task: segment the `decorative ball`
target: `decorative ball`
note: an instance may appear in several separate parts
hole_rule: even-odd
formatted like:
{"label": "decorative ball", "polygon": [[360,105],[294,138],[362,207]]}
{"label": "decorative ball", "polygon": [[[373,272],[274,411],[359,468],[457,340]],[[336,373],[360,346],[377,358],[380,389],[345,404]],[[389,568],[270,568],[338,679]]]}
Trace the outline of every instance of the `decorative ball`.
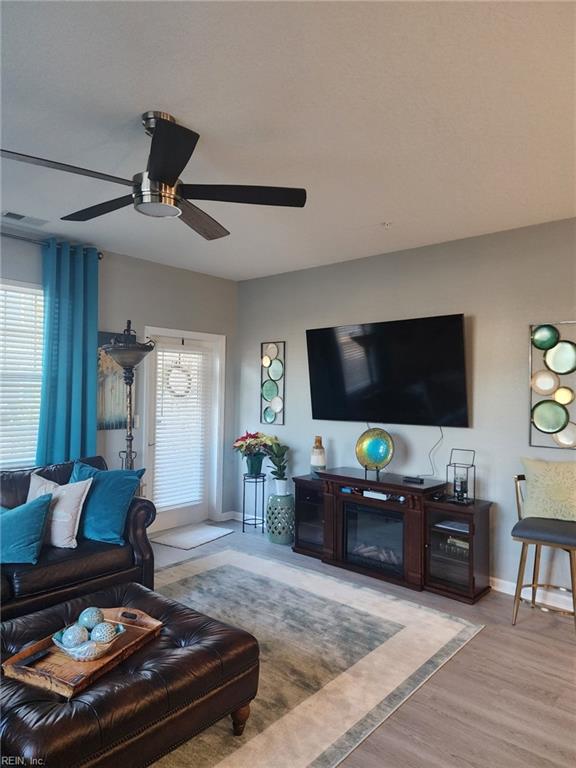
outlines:
{"label": "decorative ball", "polygon": [[92,630],[90,634],[90,639],[96,642],[103,643],[111,642],[116,637],[116,626],[107,622],[100,622]]}
{"label": "decorative ball", "polygon": [[77,621],[79,625],[88,629],[91,630],[98,624],[104,621],[104,616],[102,611],[97,607],[88,607],[82,611]]}
{"label": "decorative ball", "polygon": [[88,630],[84,627],[77,624],[74,624],[70,626],[63,632],[61,641],[64,646],[68,648],[76,647],[89,640]]}

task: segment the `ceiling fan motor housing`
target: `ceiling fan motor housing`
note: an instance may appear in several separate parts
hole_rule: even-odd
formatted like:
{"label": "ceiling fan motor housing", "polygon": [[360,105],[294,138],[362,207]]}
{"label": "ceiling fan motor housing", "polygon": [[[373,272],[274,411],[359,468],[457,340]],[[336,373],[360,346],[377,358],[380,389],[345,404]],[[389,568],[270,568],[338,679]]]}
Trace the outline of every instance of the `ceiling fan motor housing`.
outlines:
{"label": "ceiling fan motor housing", "polygon": [[134,185],[133,190],[134,207],[138,212],[151,217],[177,217],[181,215],[182,211],[178,204],[177,185],[172,186],[150,179],[147,171],[134,175],[133,180]]}
{"label": "ceiling fan motor housing", "polygon": [[147,135],[152,136],[158,120],[159,119],[175,123],[176,121],[175,117],[168,113],[160,111],[146,111],[141,116],[141,121]]}

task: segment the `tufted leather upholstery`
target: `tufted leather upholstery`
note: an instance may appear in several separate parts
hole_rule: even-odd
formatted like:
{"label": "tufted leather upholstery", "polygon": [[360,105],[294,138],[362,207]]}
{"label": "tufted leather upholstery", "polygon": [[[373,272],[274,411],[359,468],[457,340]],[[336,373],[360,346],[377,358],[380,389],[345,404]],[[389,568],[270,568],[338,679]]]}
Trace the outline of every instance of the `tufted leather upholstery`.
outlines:
{"label": "tufted leather upholstery", "polygon": [[[74,596],[84,594],[119,583],[137,581],[149,587],[153,587],[153,552],[145,530],[155,520],[156,510],[149,500],[134,498],[128,513],[125,532],[126,546],[122,547],[85,540],[79,540],[77,549],[64,549],[45,546],[36,565],[20,564],[1,564],[1,583],[2,619],[8,619],[55,604]],[[39,468],[0,472],[0,505],[10,509],[26,502],[31,474],[35,472],[59,484],[68,483],[72,472],[73,461]],[[100,469],[107,469],[106,461],[99,456],[81,459],[85,462]]]}
{"label": "tufted leather upholstery", "polygon": [[80,611],[89,605],[104,607],[126,606],[140,609],[164,623],[159,636],[69,701],[60,695],[3,678],[0,732],[3,755],[42,759],[47,768],[122,766],[133,768],[147,765],[217,720],[247,704],[257,694],[259,645],[250,634],[219,622],[136,584],[127,584],[74,600],[2,624],[2,657],[9,657],[31,642],[54,632],[76,619]]}

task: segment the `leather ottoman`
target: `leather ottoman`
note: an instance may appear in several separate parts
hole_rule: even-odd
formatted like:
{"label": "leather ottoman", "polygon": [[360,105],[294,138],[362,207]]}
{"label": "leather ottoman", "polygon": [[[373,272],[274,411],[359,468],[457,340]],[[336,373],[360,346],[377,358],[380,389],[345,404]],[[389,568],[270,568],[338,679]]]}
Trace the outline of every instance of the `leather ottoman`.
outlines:
{"label": "leather ottoman", "polygon": [[53,768],[120,766],[135,768],[149,765],[166,753],[225,716],[231,715],[234,733],[241,734],[249,714],[249,703],[258,692],[259,652],[257,640],[246,632],[224,624],[157,594],[138,584],[131,583],[75,599],[2,624],[2,659],[15,654],[28,644],[52,633],[75,620],[83,608],[92,605],[103,607],[127,606],[141,609],[164,624],[159,636],[71,699],[3,677],[2,681],[0,730],[2,759],[21,758],[24,764],[35,764]]}

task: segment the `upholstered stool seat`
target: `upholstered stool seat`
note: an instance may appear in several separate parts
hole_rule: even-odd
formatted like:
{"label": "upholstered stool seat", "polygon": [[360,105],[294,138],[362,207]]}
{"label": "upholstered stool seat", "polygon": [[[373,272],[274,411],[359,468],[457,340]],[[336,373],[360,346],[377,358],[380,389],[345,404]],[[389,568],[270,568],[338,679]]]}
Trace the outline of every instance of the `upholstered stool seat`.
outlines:
{"label": "upholstered stool seat", "polygon": [[520,539],[528,542],[552,544],[561,547],[576,547],[576,521],[561,520],[546,518],[531,517],[519,520],[512,529],[512,534],[513,538]]}

